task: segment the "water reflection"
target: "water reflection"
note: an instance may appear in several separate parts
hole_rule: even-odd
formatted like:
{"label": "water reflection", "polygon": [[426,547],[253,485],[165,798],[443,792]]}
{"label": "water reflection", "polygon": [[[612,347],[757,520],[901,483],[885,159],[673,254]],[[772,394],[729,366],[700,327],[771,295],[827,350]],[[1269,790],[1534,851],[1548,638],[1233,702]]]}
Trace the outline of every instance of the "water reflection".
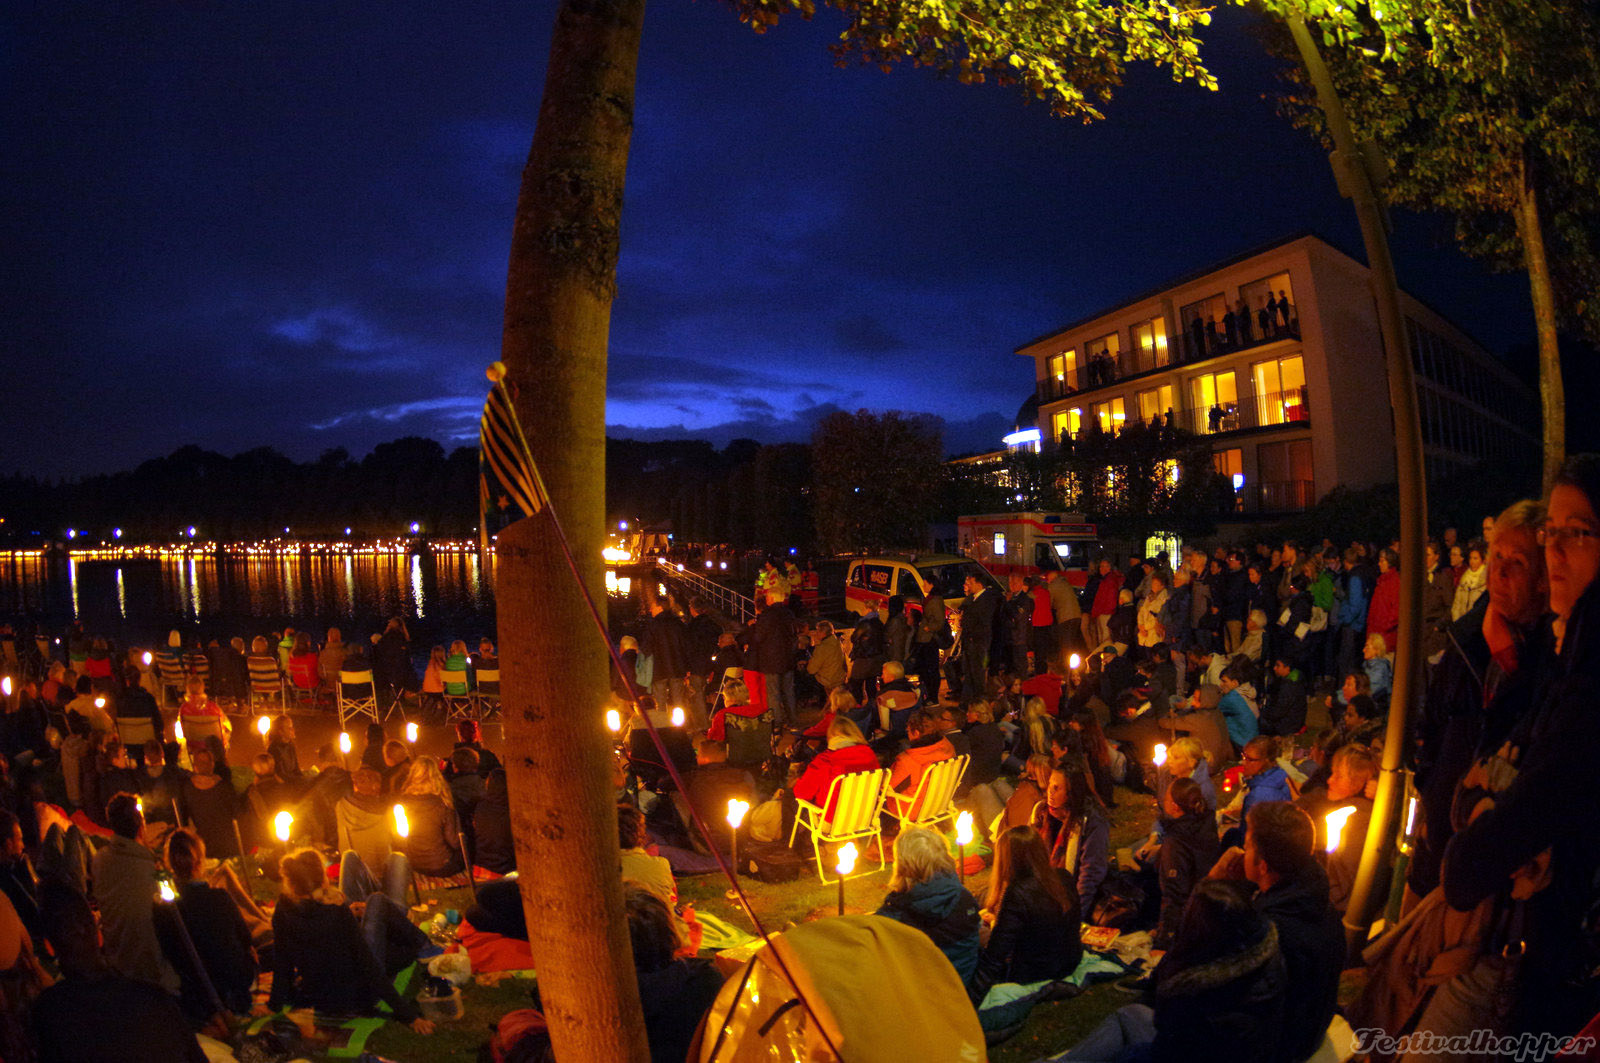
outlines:
{"label": "water reflection", "polygon": [[[37,618],[60,628],[78,617],[93,629],[111,635],[157,636],[174,626],[197,626],[204,634],[255,634],[277,624],[342,626],[365,635],[380,629],[385,619],[404,613],[418,639],[494,637],[494,594],[484,566],[471,552],[442,551],[431,557],[392,553],[296,552],[233,557],[202,553],[155,558],[87,559],[0,550],[0,619]],[[259,618],[262,624],[241,623],[245,618]]]}

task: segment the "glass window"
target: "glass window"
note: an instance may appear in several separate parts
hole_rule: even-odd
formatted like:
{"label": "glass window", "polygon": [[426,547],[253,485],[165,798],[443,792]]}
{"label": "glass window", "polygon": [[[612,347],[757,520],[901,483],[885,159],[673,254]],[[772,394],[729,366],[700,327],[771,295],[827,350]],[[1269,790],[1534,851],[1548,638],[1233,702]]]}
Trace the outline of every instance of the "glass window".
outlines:
{"label": "glass window", "polygon": [[1099,337],[1084,344],[1085,383],[1087,387],[1097,387],[1111,382],[1124,374],[1121,368],[1120,332],[1112,332]]}
{"label": "glass window", "polygon": [[1048,361],[1050,379],[1054,382],[1058,391],[1064,387],[1076,389],[1078,385],[1077,372],[1077,358],[1075,349],[1069,348],[1061,353],[1051,356]]}
{"label": "glass window", "polygon": [[1181,308],[1180,317],[1184,332],[1182,345],[1188,359],[1193,360],[1209,357],[1227,349],[1227,338],[1225,318],[1229,310],[1224,295],[1218,294],[1189,304]]}
{"label": "glass window", "polygon": [[1051,544],[1047,542],[1036,542],[1035,547],[1035,553],[1033,564],[1042,571],[1056,570],[1064,567],[1060,562],[1055,551],[1051,548]]}
{"label": "glass window", "polygon": [[1003,558],[1006,552],[1006,548],[1007,542],[1005,534],[996,532],[993,537],[993,553],[998,558]]}
{"label": "glass window", "polygon": [[1124,398],[1117,397],[1106,402],[1096,403],[1093,408],[1093,416],[1097,420],[1102,431],[1114,434],[1122,428],[1126,418]]}
{"label": "glass window", "polygon": [[1236,317],[1242,318],[1241,330],[1247,330],[1249,334],[1240,336],[1243,343],[1256,343],[1298,335],[1298,317],[1291,280],[1286,271],[1240,286],[1240,299],[1246,312],[1241,315],[1236,303]]}
{"label": "glass window", "polygon": [[1169,384],[1139,392],[1138,398],[1140,417],[1142,421],[1149,423],[1159,418],[1164,418],[1168,411],[1175,409],[1174,394],[1174,387]]}
{"label": "glass window", "polygon": [[1054,438],[1059,442],[1064,436],[1075,440],[1081,431],[1083,418],[1081,407],[1054,412],[1052,419],[1052,429]]}
{"label": "glass window", "polygon": [[1305,420],[1308,416],[1305,406],[1303,360],[1298,356],[1257,363],[1253,366],[1254,386],[1260,426]]}
{"label": "glass window", "polygon": [[1146,321],[1135,324],[1131,330],[1132,347],[1135,353],[1137,371],[1144,371],[1169,364],[1169,356],[1165,323],[1163,317],[1158,316]]}
{"label": "glass window", "polygon": [[1236,379],[1233,370],[1221,373],[1209,374],[1194,378],[1191,382],[1191,405],[1196,414],[1195,432],[1214,432],[1235,430],[1239,427]]}
{"label": "glass window", "polygon": [[909,600],[915,599],[920,600],[924,593],[916,574],[906,569],[900,569],[898,575],[898,581],[897,593]]}

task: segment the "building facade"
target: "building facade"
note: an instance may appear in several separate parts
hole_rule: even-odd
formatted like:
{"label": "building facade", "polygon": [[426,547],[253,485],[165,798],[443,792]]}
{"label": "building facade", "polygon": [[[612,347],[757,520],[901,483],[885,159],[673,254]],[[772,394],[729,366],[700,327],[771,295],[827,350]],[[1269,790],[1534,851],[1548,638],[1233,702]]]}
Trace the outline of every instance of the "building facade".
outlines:
{"label": "building facade", "polygon": [[[1210,439],[1216,469],[1233,481],[1239,514],[1263,519],[1305,509],[1336,486],[1362,488],[1396,479],[1394,432],[1381,339],[1366,267],[1313,235],[1302,235],[1205,269],[1023,345],[1015,353],[1035,360],[1041,436],[1045,447],[1069,445],[1093,425],[1112,434],[1134,420],[1166,422]],[[1465,470],[1484,460],[1537,450],[1538,406],[1532,390],[1441,315],[1401,292],[1416,379],[1427,469],[1430,480]]]}

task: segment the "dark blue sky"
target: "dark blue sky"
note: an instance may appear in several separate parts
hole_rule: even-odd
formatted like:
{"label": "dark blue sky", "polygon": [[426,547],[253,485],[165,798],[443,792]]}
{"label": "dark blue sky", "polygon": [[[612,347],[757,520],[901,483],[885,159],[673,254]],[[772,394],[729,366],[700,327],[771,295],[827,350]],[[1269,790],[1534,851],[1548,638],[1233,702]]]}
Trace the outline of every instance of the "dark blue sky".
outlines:
{"label": "dark blue sky", "polygon": [[[60,476],[123,468],[191,442],[228,453],[268,444],[301,459],[339,445],[359,456],[379,441],[415,432],[453,445],[473,441],[485,366],[498,353],[510,217],[538,103],[554,5],[393,2],[315,5],[259,2],[125,5],[19,2],[0,13],[0,350],[11,395],[0,469]],[[1224,89],[1214,94],[1137,72],[1098,125],[1056,120],[1012,90],[961,86],[913,69],[835,68],[827,51],[837,23],[792,19],[758,37],[717,3],[655,0],[647,15],[613,327],[608,421],[617,436],[800,439],[831,408],[895,408],[941,415],[951,451],[993,446],[1032,386],[1032,365],[1010,353],[1019,343],[1182,272],[1303,228],[1359,250],[1350,208],[1338,198],[1320,149],[1272,114],[1269,68],[1238,14],[1223,13],[1206,54]],[[1395,242],[1404,284],[1499,352],[1532,333],[1525,289],[1514,277],[1489,278],[1449,247],[1446,226],[1402,217]]]}

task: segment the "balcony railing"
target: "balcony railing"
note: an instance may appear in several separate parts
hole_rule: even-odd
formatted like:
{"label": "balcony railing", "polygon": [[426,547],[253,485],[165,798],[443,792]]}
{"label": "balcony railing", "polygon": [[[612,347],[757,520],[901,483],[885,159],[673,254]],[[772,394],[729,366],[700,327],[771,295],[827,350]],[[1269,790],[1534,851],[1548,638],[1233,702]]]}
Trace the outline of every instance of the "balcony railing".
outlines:
{"label": "balcony railing", "polygon": [[1251,322],[1248,330],[1237,327],[1230,333],[1220,325],[1213,331],[1203,330],[1197,335],[1192,328],[1159,344],[1141,347],[1102,357],[1098,353],[1087,356],[1083,364],[1065,373],[1063,380],[1051,375],[1039,382],[1040,402],[1049,403],[1111,384],[1123,379],[1170,366],[1187,364],[1284,340],[1301,338],[1296,307],[1289,305],[1286,324],[1281,313],[1263,330],[1258,320]]}
{"label": "balcony railing", "polygon": [[[1245,395],[1237,401],[1200,408],[1194,407],[1173,408],[1152,418],[1148,423],[1157,428],[1172,426],[1197,435],[1213,435],[1257,428],[1305,423],[1309,421],[1307,388],[1301,387],[1278,392],[1271,392],[1259,396]],[[1092,411],[1086,408],[1080,437],[1094,419]],[[1121,430],[1123,424],[1113,423],[1106,430],[1114,434]]]}

